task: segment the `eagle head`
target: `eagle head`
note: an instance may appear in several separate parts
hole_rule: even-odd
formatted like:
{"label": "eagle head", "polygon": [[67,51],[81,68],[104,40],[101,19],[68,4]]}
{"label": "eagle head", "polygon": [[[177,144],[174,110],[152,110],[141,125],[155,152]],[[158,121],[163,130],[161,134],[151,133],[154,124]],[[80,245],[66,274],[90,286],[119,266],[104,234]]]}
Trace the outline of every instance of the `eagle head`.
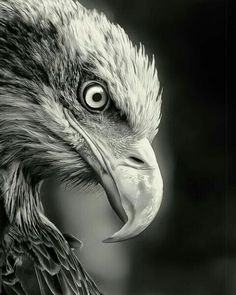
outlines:
{"label": "eagle head", "polygon": [[162,196],[162,179],[151,143],[157,131],[160,118],[161,96],[160,86],[153,58],[150,62],[142,46],[134,46],[122,28],[112,23],[103,15],[94,10],[88,10],[74,0],[6,0],[0,0],[0,13],[1,17],[0,34],[0,136],[1,168],[18,164],[28,182],[33,186],[50,177],[56,177],[62,181],[78,184],[101,183],[113,209],[124,222],[124,226],[116,233],[105,241],[110,242],[119,241],[134,237],[141,232],[151,223],[158,211]]}

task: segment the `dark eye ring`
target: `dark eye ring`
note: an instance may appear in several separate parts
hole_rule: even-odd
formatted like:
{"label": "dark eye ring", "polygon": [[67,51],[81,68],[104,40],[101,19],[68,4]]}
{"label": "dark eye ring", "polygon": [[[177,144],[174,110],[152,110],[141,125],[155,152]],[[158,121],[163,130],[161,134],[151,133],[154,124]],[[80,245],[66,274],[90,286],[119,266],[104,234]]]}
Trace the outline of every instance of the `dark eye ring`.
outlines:
{"label": "dark eye ring", "polygon": [[110,100],[107,91],[104,86],[100,83],[96,81],[86,81],[81,88],[80,95],[83,104],[88,110],[96,112],[100,112],[106,110],[110,103]]}

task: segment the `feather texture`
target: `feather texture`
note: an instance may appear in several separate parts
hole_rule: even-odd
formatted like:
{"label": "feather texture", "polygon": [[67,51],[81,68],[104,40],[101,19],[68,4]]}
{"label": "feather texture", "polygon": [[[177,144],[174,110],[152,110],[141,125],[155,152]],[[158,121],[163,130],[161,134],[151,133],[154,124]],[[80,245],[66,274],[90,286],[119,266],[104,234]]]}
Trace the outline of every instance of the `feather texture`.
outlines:
{"label": "feather texture", "polygon": [[42,223],[37,225],[24,235],[17,227],[11,226],[4,238],[4,246],[2,250],[4,253],[4,267],[2,270],[2,279],[6,292],[16,292],[16,294],[25,294],[29,295],[38,294],[68,294],[72,295],[77,294],[96,295],[101,294],[96,287],[94,283],[87,274],[82,267],[72,249],[70,248],[68,243],[58,230]]}

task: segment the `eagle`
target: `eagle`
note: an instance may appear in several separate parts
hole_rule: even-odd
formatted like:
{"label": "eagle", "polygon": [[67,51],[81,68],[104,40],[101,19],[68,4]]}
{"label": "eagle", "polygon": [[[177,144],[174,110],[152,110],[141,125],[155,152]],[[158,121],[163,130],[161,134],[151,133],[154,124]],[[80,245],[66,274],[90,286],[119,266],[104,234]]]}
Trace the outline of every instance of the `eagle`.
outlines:
{"label": "eagle", "polygon": [[162,198],[163,184],[159,167],[151,143],[158,130],[161,116],[161,97],[162,91],[158,77],[154,57],[149,58],[145,52],[143,45],[134,45],[120,26],[109,21],[105,15],[94,10],[89,10],[74,0],[0,0],[0,290],[0,294],[44,295],[53,294],[74,295],[102,294],[79,261],[73,247],[80,242],[73,236],[63,234],[47,217],[41,200],[43,182],[53,179],[77,187],[81,185],[101,185],[106,193],[109,203],[125,225],[117,232],[103,242],[117,242],[133,238],[146,229],[158,212]]}

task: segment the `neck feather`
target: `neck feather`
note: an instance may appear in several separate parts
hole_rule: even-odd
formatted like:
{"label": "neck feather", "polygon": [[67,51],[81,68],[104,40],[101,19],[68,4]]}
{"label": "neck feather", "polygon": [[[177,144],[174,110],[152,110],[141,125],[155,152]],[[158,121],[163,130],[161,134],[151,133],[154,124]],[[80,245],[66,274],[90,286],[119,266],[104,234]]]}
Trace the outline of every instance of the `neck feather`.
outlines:
{"label": "neck feather", "polygon": [[40,192],[40,183],[33,183],[27,176],[19,163],[14,163],[6,170],[2,171],[2,195],[5,207],[6,213],[8,217],[11,224],[14,223],[20,227],[28,227],[33,226],[43,211],[43,208],[39,198]]}

